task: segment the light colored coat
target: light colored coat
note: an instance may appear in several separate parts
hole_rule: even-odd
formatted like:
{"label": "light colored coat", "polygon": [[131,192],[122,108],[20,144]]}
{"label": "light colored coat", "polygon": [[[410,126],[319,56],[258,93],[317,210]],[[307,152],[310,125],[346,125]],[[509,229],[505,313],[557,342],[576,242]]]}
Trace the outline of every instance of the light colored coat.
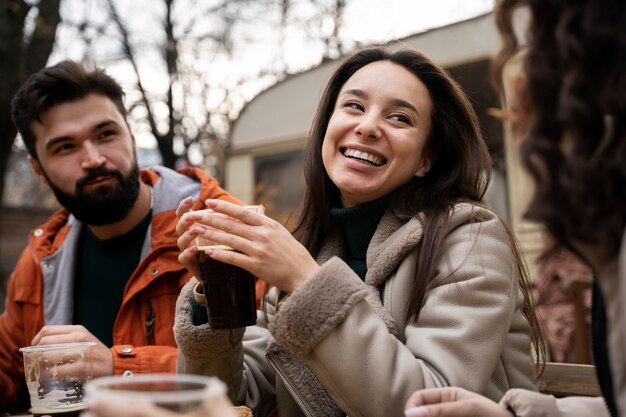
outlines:
{"label": "light colored coat", "polygon": [[521,311],[523,301],[509,239],[501,222],[491,211],[463,203],[456,206],[447,225],[444,256],[437,265],[437,275],[428,286],[419,320],[406,322],[404,318],[410,292],[415,280],[417,264],[417,246],[422,237],[422,226],[418,217],[403,221],[386,212],[368,246],[367,261],[368,271],[364,282],[339,258],[344,252],[341,235],[331,233],[318,258],[321,268],[276,308],[277,291],[270,294],[267,317],[260,311],[257,326],[233,330],[211,330],[208,325],[193,326],[191,320],[191,298],[197,281],[193,280],[182,291],[177,304],[175,335],[179,348],[178,372],[216,375],[227,382],[232,401],[250,406],[260,416],[268,415],[277,402],[280,416],[399,416],[408,397],[415,389],[457,385],[498,400],[510,387],[534,389],[534,374],[530,352],[529,326]]}
{"label": "light colored coat", "polygon": [[[622,239],[621,249],[618,256],[612,259],[604,259],[597,247],[585,247],[579,244],[578,249],[595,268],[597,279],[604,301],[608,326],[608,336],[607,345],[610,353],[609,360],[615,402],[619,416],[626,417],[626,357],[625,353],[626,342],[626,230]],[[500,403],[511,406],[519,417],[590,417],[609,417],[609,412],[602,397],[570,397],[558,399],[552,396],[517,389],[507,392]]]}

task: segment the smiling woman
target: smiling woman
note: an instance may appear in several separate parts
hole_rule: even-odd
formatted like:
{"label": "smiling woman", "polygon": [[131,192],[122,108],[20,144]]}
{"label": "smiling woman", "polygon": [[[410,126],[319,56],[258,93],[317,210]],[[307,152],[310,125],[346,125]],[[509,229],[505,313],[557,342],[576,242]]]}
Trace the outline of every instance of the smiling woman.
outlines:
{"label": "smiling woman", "polygon": [[379,48],[360,51],[341,63],[328,83],[315,116],[305,156],[306,195],[302,215],[293,236],[276,221],[228,203],[207,201],[208,208],[228,216],[189,211],[190,201],[178,206],[179,261],[192,271],[198,271],[194,241],[198,236],[232,247],[234,251],[211,249],[204,252],[214,259],[244,268],[274,286],[265,299],[265,314],[259,314],[257,325],[227,333],[210,327],[198,306],[205,298],[194,279],[180,292],[175,329],[179,350],[179,372],[215,374],[228,383],[231,400],[251,407],[257,415],[268,416],[276,407],[282,416],[364,416],[401,415],[404,403],[414,389],[455,384],[496,399],[511,387],[535,387],[530,345],[538,343],[528,279],[515,242],[506,226],[482,202],[489,175],[490,159],[473,110],[461,90],[442,69],[416,50],[404,50],[391,53]]}
{"label": "smiling woman", "polygon": [[379,61],[368,65],[357,71],[342,87],[332,116],[329,122],[322,148],[322,157],[325,169],[332,182],[338,187],[343,208],[375,200],[388,194],[407,182],[413,176],[423,177],[430,168],[430,160],[422,154],[430,128],[430,118],[432,105],[428,91],[422,82],[402,66],[386,61]]}

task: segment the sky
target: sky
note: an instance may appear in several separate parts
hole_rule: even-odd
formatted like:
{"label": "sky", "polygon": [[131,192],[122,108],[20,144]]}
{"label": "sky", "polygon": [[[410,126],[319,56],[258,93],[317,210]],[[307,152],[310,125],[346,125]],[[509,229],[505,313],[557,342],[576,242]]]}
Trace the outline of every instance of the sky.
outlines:
{"label": "sky", "polygon": [[[362,45],[381,43],[415,34],[423,31],[470,18],[489,12],[494,6],[494,0],[350,0],[345,10],[342,32],[344,38]],[[258,67],[259,63],[263,58],[271,60],[278,52],[286,62],[291,73],[305,70],[314,66],[319,62],[322,51],[314,50],[315,46],[303,45],[305,33],[297,28],[290,32],[283,48],[276,48],[275,32],[263,32],[260,28],[256,36],[260,38],[267,36],[266,49],[260,49],[258,44],[251,45],[249,51],[242,47],[237,50],[237,63],[224,64],[222,72],[226,74],[246,68],[251,69]],[[140,33],[150,33],[150,14],[158,11],[144,8],[152,0],[137,0],[130,3],[119,1],[119,11],[126,16],[134,16],[133,27],[141,28]],[[152,81],[155,86],[167,86],[167,81],[161,68],[143,64],[140,69],[146,78]],[[126,64],[107,65],[107,71],[123,84],[133,82],[131,68]],[[148,148],[157,146],[148,128],[134,128],[139,146]],[[84,13],[92,3],[74,3],[70,0],[62,12],[68,14]],[[248,86],[249,91],[244,92],[244,100],[248,101],[270,84],[259,84]],[[57,59],[67,58],[78,59],[74,54],[80,52],[66,49],[57,55]],[[219,67],[212,60],[211,65],[211,75],[220,77]]]}
{"label": "sky", "polygon": [[362,0],[357,0],[350,4],[346,12],[346,28],[355,39],[366,41],[401,37],[469,18],[488,12],[494,7],[494,0]]}

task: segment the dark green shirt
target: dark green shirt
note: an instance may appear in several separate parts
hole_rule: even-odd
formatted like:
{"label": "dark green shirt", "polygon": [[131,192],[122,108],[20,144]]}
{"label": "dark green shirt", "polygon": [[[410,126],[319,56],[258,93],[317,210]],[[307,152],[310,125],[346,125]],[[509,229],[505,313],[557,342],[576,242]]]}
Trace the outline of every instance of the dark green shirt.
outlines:
{"label": "dark green shirt", "polygon": [[367,249],[375,231],[382,217],[390,202],[390,196],[386,196],[379,199],[363,204],[348,208],[331,208],[331,216],[338,221],[342,228],[347,250],[347,257],[346,262],[364,281],[367,270],[366,257]]}
{"label": "dark green shirt", "polygon": [[98,239],[86,225],[82,228],[79,247],[77,253],[77,261],[74,285],[74,316],[73,323],[82,325],[105,345],[111,347],[113,343],[113,326],[122,302],[123,293],[127,282],[140,261],[141,251],[151,219],[151,210],[140,223],[124,235],[104,240]]}

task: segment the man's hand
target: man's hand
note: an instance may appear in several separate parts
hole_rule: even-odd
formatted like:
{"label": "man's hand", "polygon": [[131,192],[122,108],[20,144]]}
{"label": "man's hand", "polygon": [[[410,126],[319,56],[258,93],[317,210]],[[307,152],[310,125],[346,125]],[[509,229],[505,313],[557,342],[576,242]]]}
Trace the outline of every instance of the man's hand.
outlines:
{"label": "man's hand", "polygon": [[96,344],[93,348],[93,376],[96,377],[114,374],[113,357],[111,350],[85,328],[80,325],[50,325],[42,328],[33,339],[31,345],[44,345],[83,342],[95,342]]}
{"label": "man's hand", "polygon": [[460,388],[452,387],[436,388],[419,390],[414,392],[405,405],[405,417],[511,417],[511,414],[503,407],[487,398],[475,393]]}

